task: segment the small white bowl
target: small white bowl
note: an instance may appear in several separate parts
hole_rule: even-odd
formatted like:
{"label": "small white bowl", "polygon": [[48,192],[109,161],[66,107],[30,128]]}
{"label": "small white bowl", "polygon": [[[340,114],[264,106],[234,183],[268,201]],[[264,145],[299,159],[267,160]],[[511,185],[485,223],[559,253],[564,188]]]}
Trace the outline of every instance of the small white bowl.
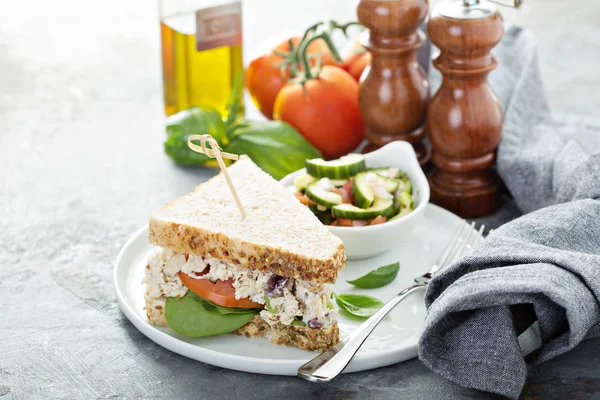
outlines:
{"label": "small white bowl", "polygon": [[[375,256],[387,250],[393,246],[404,236],[408,235],[418,222],[422,216],[430,197],[430,190],[428,182],[418,162],[415,152],[409,143],[401,141],[396,141],[365,155],[367,168],[388,167],[396,167],[407,174],[413,186],[413,196],[416,207],[412,212],[396,220],[391,221],[376,225],[359,227],[348,227],[328,226],[332,233],[339,237],[343,241],[347,259],[361,259]],[[306,172],[305,168],[285,176],[280,182],[285,186],[292,186],[295,177]]]}

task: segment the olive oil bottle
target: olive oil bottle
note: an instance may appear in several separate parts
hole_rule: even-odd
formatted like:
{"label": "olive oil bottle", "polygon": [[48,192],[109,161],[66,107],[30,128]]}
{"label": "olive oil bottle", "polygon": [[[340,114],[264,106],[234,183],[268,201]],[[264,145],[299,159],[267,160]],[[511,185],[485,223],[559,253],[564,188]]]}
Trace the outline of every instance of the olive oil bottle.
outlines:
{"label": "olive oil bottle", "polygon": [[[206,0],[191,1],[187,0],[160,0],[161,26],[161,37],[164,103],[166,116],[193,106],[205,106],[217,109],[223,116],[227,115],[226,106],[236,79],[243,72],[241,22],[241,1],[225,2]],[[242,105],[239,114],[244,114]]]}

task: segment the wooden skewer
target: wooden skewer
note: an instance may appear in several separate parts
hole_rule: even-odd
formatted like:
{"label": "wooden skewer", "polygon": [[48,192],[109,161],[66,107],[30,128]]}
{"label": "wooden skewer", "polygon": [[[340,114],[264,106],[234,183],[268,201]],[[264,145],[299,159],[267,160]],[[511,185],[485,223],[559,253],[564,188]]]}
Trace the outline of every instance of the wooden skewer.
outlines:
{"label": "wooden skewer", "polygon": [[[216,158],[220,168],[225,178],[243,219],[245,219],[247,214],[240,199],[238,194],[228,173],[227,168],[223,162],[223,158],[234,160],[239,160],[239,155],[223,152],[222,153],[218,142],[211,136],[207,134],[203,135],[191,135],[188,139],[188,147],[194,151],[204,154],[212,158]],[[200,140],[200,146],[193,143],[194,140]],[[206,142],[210,143],[210,148],[206,148]]]}

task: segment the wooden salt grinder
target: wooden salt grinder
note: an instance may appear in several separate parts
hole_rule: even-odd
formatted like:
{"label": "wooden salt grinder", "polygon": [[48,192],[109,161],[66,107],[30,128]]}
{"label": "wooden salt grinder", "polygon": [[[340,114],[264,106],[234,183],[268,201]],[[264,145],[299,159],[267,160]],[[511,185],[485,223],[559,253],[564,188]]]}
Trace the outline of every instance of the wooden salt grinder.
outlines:
{"label": "wooden salt grinder", "polygon": [[[487,76],[498,64],[489,51],[502,39],[504,30],[502,17],[493,5],[475,0],[446,0],[435,7],[428,23],[429,38],[440,50],[440,54],[432,63],[443,75],[442,85],[431,101],[427,117],[427,129],[433,148],[433,167],[429,174],[432,201],[464,218],[480,217],[493,213],[501,205],[501,184],[493,168],[502,130],[503,116],[501,104],[487,83]],[[520,6],[520,0],[515,0],[514,6]]]}
{"label": "wooden salt grinder", "polygon": [[361,35],[361,44],[372,53],[371,67],[362,79],[359,96],[360,110],[366,126],[366,137],[370,143],[365,151],[373,150],[395,140],[404,140],[410,142],[415,149],[421,165],[426,164],[430,157],[430,149],[423,142],[426,115],[429,96],[429,85],[424,73],[417,63],[416,52],[424,44],[425,36],[418,28],[426,17],[429,9],[427,0],[361,0],[358,6],[357,13],[359,22],[368,29]]}

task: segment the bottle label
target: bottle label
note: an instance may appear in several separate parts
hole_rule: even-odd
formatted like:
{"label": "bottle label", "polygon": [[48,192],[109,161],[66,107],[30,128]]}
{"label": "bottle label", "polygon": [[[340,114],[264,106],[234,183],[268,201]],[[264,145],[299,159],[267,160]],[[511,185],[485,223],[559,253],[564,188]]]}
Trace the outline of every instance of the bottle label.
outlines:
{"label": "bottle label", "polygon": [[196,49],[200,51],[211,49],[223,46],[234,46],[242,43],[241,8],[241,2],[237,2],[203,9],[196,11]]}

